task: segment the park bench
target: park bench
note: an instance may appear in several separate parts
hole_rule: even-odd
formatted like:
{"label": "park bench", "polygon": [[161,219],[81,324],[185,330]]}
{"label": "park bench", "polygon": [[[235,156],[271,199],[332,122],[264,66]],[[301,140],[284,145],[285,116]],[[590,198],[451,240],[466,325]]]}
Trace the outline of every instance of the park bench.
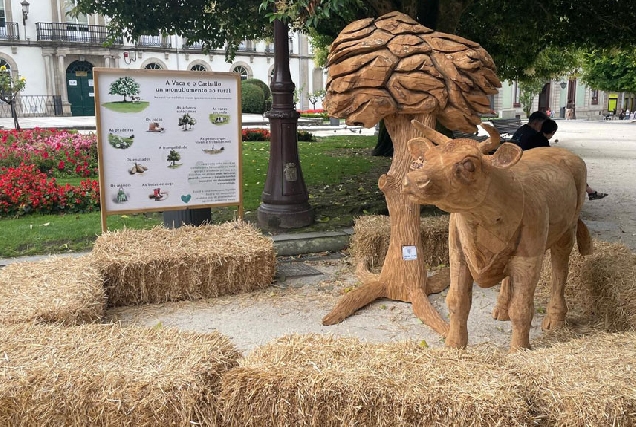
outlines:
{"label": "park bench", "polygon": [[490,121],[501,136],[501,141],[511,141],[512,136],[516,131],[522,124],[520,118],[513,118],[509,119],[497,119]]}
{"label": "park bench", "polygon": [[454,139],[465,138],[473,139],[480,142],[483,141],[488,138],[488,135],[481,135],[480,136],[478,132],[473,133],[469,133],[458,131],[453,131],[453,137]]}

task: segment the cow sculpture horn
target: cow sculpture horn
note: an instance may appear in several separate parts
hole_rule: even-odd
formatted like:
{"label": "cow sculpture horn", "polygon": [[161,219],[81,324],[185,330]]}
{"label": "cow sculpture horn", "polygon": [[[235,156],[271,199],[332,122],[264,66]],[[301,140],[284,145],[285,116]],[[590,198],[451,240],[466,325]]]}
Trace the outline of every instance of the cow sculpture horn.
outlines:
{"label": "cow sculpture horn", "polygon": [[500,135],[495,128],[489,125],[482,124],[483,129],[489,134],[489,138],[485,140],[479,144],[479,148],[482,153],[488,153],[498,148],[501,142]]}
{"label": "cow sculpture horn", "polygon": [[453,140],[447,137],[431,128],[416,120],[412,120],[411,123],[419,130],[423,133],[423,136],[427,138],[435,144],[438,145],[445,145]]}

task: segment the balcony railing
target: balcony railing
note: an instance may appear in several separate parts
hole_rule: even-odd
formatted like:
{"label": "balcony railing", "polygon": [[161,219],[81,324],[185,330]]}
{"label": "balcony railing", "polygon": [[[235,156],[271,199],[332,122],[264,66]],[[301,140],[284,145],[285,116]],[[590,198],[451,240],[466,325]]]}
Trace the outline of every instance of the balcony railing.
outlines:
{"label": "balcony railing", "polygon": [[143,35],[138,38],[137,46],[142,47],[152,47],[167,48],[171,48],[171,40],[162,36],[147,35]]}
{"label": "balcony railing", "polygon": [[0,40],[9,40],[11,41],[16,40],[20,40],[19,33],[19,28],[18,23],[8,22],[4,22],[4,26],[0,27]]}
{"label": "balcony railing", "polygon": [[[19,95],[16,99],[16,111],[18,117],[44,117],[61,116],[63,113],[61,95]],[[11,117],[11,110],[9,104],[0,101],[0,117],[5,118]]]}
{"label": "balcony railing", "polygon": [[188,46],[184,41],[184,43],[182,47],[183,50],[202,50],[203,46],[203,43],[201,42],[195,42]]}
{"label": "balcony railing", "polygon": [[[38,41],[59,41],[63,42],[102,45],[109,40],[108,27],[99,25],[92,25],[72,23],[36,23]],[[123,44],[123,38],[120,36],[115,38],[114,44]]]}

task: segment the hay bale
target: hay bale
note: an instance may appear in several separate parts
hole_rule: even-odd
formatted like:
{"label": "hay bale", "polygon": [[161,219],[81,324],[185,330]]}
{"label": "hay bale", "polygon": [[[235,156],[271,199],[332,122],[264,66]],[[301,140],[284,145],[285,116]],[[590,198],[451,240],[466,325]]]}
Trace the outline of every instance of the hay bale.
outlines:
{"label": "hay bale", "polygon": [[75,258],[63,257],[54,257],[42,261],[13,263],[0,270],[0,324],[11,324],[28,322],[41,323],[59,323],[67,325],[75,325],[100,321],[103,316],[106,301],[102,277],[89,255]]}
{"label": "hay bale", "polygon": [[459,351],[446,349],[430,350],[413,343],[368,344],[352,338],[337,338],[315,335],[285,337],[259,348],[240,362],[240,366],[229,371],[223,378],[221,397],[226,424],[230,426],[412,426],[507,426],[530,425],[529,409],[516,378],[501,369],[502,355],[488,348]]}
{"label": "hay bale", "polygon": [[186,226],[175,229],[157,227],[150,230],[127,230],[105,233],[98,237],[93,249],[96,264],[104,276],[109,306],[121,306],[216,297],[265,288],[271,284],[275,274],[276,257],[272,240],[263,236],[256,228],[245,223],[233,222],[220,225]]}
{"label": "hay bale", "polygon": [[[574,249],[570,257],[568,279],[565,292],[569,310],[573,315],[582,317],[599,328],[611,331],[618,331],[636,328],[636,255],[627,247],[619,243],[610,243],[594,240],[594,254],[584,257]],[[551,270],[549,251],[546,255],[537,290],[536,299],[541,304],[545,304],[549,298]]]}
{"label": "hay bale", "polygon": [[535,419],[535,425],[580,427],[591,426],[636,426],[636,345],[636,332],[618,334],[600,334],[562,344],[557,344],[551,348],[521,352],[508,356],[507,365],[509,370],[525,383],[528,402]]}
{"label": "hay bale", "polygon": [[0,407],[0,426],[116,426],[219,425],[217,397],[220,390],[220,378],[229,369],[237,364],[239,353],[227,338],[217,333],[203,334],[180,332],[175,330],[132,327],[123,328],[117,325],[87,325],[70,328],[24,324],[0,328]]}
{"label": "hay bale", "polygon": [[[357,264],[361,263],[368,268],[382,266],[390,243],[390,220],[388,216],[365,216],[355,219],[354,233],[351,239],[350,251]],[[449,264],[448,245],[448,227],[449,215],[422,217],[420,228],[423,243],[424,253],[421,257],[429,267]]]}

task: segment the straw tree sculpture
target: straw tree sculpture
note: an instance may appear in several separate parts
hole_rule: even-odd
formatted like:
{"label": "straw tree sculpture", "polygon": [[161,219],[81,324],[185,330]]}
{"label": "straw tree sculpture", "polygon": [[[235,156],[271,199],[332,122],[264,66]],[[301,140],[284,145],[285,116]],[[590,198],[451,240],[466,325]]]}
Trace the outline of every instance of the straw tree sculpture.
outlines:
{"label": "straw tree sculpture", "polygon": [[408,16],[399,12],[393,12],[376,19],[368,18],[354,22],[346,27],[332,44],[328,60],[328,77],[325,105],[330,116],[345,118],[348,125],[361,125],[370,128],[383,119],[394,144],[394,156],[388,173],[380,176],[378,185],[385,195],[390,216],[391,233],[390,243],[383,267],[379,275],[372,274],[364,267],[358,266],[358,274],[363,282],[361,286],[343,296],[336,306],[323,320],[324,326],[340,322],[360,308],[376,299],[384,297],[412,303],[416,316],[439,333],[446,335],[448,325],[428,301],[427,295],[443,290],[448,284],[447,277],[435,276],[427,279],[427,270],[422,258],[423,250],[420,232],[419,205],[410,202],[401,192],[401,184],[413,161],[406,147],[409,140],[424,136],[411,122],[414,118],[434,129],[437,121],[450,130],[474,132],[481,120],[478,114],[491,111],[488,95],[496,93],[501,84],[495,73],[495,66],[489,54],[476,43],[454,35],[436,32],[419,24]]}

